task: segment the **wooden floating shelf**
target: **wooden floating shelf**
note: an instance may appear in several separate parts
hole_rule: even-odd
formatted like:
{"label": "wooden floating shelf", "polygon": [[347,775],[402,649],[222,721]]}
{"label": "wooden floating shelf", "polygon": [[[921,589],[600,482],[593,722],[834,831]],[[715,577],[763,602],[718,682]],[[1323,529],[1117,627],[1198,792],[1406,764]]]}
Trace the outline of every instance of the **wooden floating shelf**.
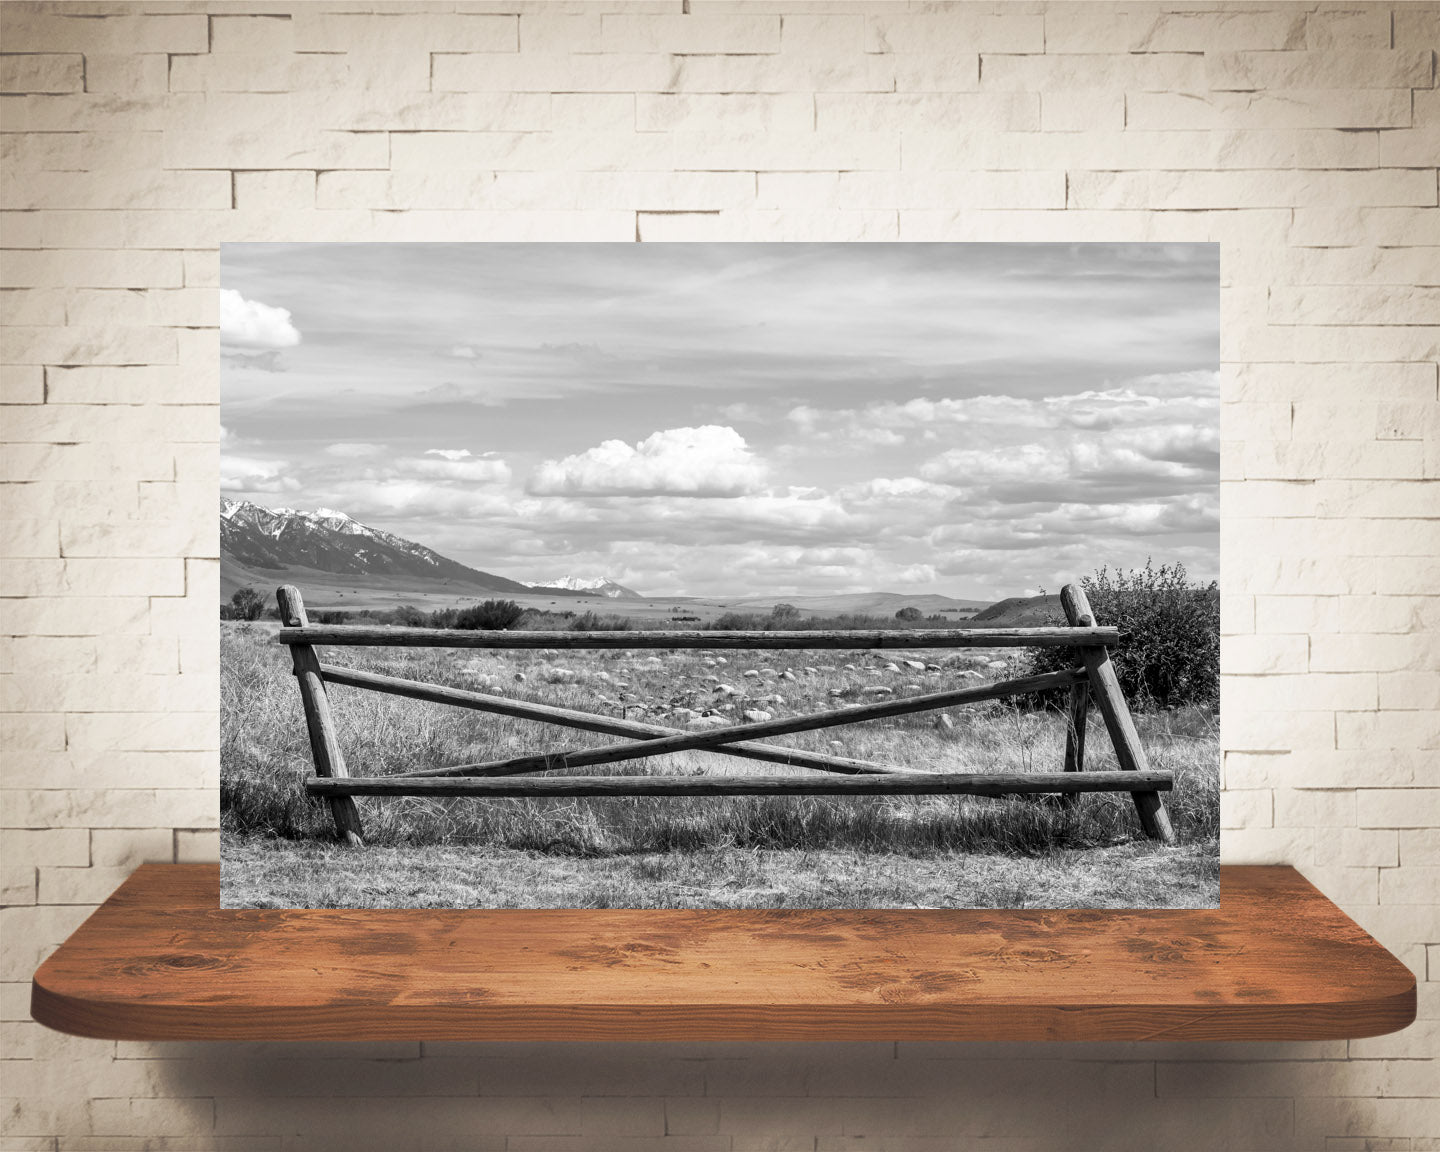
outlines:
{"label": "wooden floating shelf", "polygon": [[1403,1028],[1416,1017],[1416,982],[1406,968],[1289,867],[1223,867],[1221,908],[1215,910],[655,911],[611,910],[220,910],[217,865],[144,865],[39,968],[32,984],[32,1015],[42,1024],[82,1036],[129,1040],[1057,1040],[1319,1040],[1375,1035]]}

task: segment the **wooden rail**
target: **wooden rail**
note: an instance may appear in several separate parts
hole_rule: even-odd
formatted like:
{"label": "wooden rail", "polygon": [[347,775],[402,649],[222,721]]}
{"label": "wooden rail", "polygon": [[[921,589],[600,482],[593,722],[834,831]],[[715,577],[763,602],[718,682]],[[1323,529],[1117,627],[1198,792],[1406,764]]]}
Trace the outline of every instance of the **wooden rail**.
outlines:
{"label": "wooden rail", "polygon": [[[1119,641],[1118,629],[1098,626],[1081,588],[1068,584],[1061,593],[1069,627],[830,631],[718,631],[525,632],[309,625],[300,592],[287,584],[276,593],[283,625],[278,641],[289,645],[304,707],[317,776],[305,784],[308,793],[328,800],[340,839],[355,846],[364,842],[354,796],[550,797],[772,795],[970,795],[1055,794],[1072,804],[1081,792],[1130,791],[1145,834],[1169,844],[1175,837],[1160,794],[1174,787],[1171,773],[1151,771],[1111,664],[1108,647]],[[826,712],[695,731],[679,730],[324,664],[314,649],[316,644],[504,649],[910,649],[1000,647],[1064,647],[1077,649],[1085,667],[842,708]],[[991,774],[922,772],[762,743],[765,738],[1068,687],[1065,771],[1057,773]],[[410,772],[381,778],[348,776],[328,702],[329,683],[625,737],[623,743]],[[828,776],[538,776],[534,773],[629,761],[688,750],[699,750],[821,771]],[[1104,719],[1122,769],[1117,772],[1084,772],[1085,727],[1092,695]]]}
{"label": "wooden rail", "polygon": [[996,797],[1009,794],[1076,793],[1084,791],[1133,791],[1137,786],[1169,791],[1174,785],[1169,772],[1026,773],[1022,774],[904,772],[881,776],[852,776],[842,779],[788,776],[561,776],[487,779],[398,776],[312,780],[306,788],[319,797],[413,795],[431,797],[485,796],[494,797],[704,796],[725,795],[856,795],[863,796],[936,794]]}
{"label": "wooden rail", "polygon": [[1120,636],[1117,628],[1092,626],[1081,628],[1043,627],[1033,628],[752,631],[510,631],[338,625],[315,626],[305,625],[281,628],[277,640],[288,645],[393,646],[504,649],[758,649],[806,650],[947,649],[1006,647],[1069,647],[1118,644]]}

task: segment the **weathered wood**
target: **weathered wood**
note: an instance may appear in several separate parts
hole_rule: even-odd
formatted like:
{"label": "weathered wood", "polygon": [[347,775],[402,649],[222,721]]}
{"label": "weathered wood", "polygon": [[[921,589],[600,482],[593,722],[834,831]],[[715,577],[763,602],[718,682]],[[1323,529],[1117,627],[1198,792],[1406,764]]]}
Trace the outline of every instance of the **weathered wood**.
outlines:
{"label": "weathered wood", "polygon": [[[339,746],[317,655],[310,645],[291,645],[292,663],[303,705],[315,769],[319,776],[344,779],[348,774],[342,751]],[[337,834],[342,841],[356,847],[363,844],[363,828],[354,799],[338,794],[329,800]],[[308,623],[301,594],[294,586],[284,585],[277,589],[277,602],[283,623],[303,629]]]}
{"label": "weathered wood", "polygon": [[959,690],[899,698],[880,703],[852,706],[828,712],[750,723],[586,749],[512,758],[408,774],[409,780],[429,776],[499,776],[613,763],[688,750],[710,750],[744,740],[815,730],[1070,686],[1086,674],[1079,669],[1032,676]]}
{"label": "weathered wood", "polygon": [[[984,797],[1089,791],[1130,791],[1138,779],[1131,773],[1117,771],[1084,773],[944,773],[908,772],[882,776],[754,776],[732,775],[686,776],[577,776],[482,778],[355,777],[343,779],[308,779],[304,786],[312,795],[328,797],[341,796],[499,797],[770,796],[835,795],[839,796],[962,795]],[[1144,774],[1138,781],[1156,790],[1173,787],[1170,773],[1153,772]]]}
{"label": "weathered wood", "polygon": [[403,646],[502,649],[719,649],[848,650],[1013,647],[1066,647],[1087,644],[1119,644],[1119,630],[1106,627],[1081,630],[1059,627],[1014,628],[773,631],[616,631],[608,632],[471,630],[373,626],[327,625],[282,628],[278,634],[280,643],[347,646]]}
{"label": "weathered wood", "polygon": [[1403,1028],[1416,1018],[1415,975],[1289,867],[1221,867],[1221,906],[1209,909],[696,910],[221,909],[217,864],[145,865],[46,959],[32,979],[32,1015],[46,1026],[84,1036],[127,1041],[897,1041],[1306,1041],[1370,1036]]}
{"label": "weathered wood", "polygon": [[[412,699],[462,707],[512,717],[535,720],[585,731],[644,739],[685,734],[684,730],[661,726],[424,683],[353,669],[321,664],[321,673],[326,682],[366,689]],[[889,774],[905,770],[866,761],[745,741],[713,748],[718,754],[843,774]]]}
{"label": "weathered wood", "polygon": [[[1104,646],[1091,646],[1080,649],[1089,677],[1090,689],[1107,727],[1117,758],[1123,770],[1145,773],[1149,771],[1148,758],[1141,743],[1108,652]],[[1175,844],[1175,837],[1170,819],[1158,792],[1144,789],[1131,793],[1146,834],[1167,844]],[[1061,601],[1068,620],[1078,629],[1089,629],[1094,626],[1095,618],[1082,586],[1067,584],[1061,590]]]}
{"label": "weathered wood", "polygon": [[[1064,770],[1068,772],[1080,772],[1084,770],[1084,752],[1089,702],[1088,683],[1080,682],[1071,686],[1067,710],[1066,741],[1064,759]],[[1076,805],[1080,793],[1071,791],[1062,797],[1062,804],[1067,807]]]}

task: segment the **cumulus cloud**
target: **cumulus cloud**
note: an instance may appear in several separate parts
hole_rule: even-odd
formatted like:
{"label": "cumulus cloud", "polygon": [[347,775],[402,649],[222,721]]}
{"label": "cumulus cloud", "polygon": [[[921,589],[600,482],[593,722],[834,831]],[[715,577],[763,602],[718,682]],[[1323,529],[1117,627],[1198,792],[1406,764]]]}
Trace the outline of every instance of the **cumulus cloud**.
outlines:
{"label": "cumulus cloud", "polygon": [[539,465],[530,480],[529,491],[541,495],[737,497],[758,491],[765,479],[766,467],[751,451],[741,435],[728,426],[706,425],[659,430],[633,446],[620,440],[608,440],[584,452],[557,460],[546,460]]}
{"label": "cumulus cloud", "polygon": [[466,345],[456,345],[449,350],[449,356],[453,358],[467,360],[476,360],[480,355],[474,347]]}
{"label": "cumulus cloud", "polygon": [[298,480],[288,473],[286,462],[225,454],[220,459],[220,487],[222,491],[249,493],[276,493],[297,491],[300,487]]}
{"label": "cumulus cloud", "polygon": [[301,334],[292,322],[290,310],[246,299],[237,291],[232,289],[220,289],[220,333],[222,344],[240,348],[271,350],[293,347],[301,343]]}

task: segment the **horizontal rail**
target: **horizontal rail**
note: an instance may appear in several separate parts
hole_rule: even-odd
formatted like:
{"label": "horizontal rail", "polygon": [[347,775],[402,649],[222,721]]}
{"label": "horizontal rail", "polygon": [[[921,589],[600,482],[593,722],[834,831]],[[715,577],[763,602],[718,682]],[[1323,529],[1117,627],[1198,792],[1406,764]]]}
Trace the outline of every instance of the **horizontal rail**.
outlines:
{"label": "horizontal rail", "polygon": [[1172,773],[1112,771],[1075,773],[994,774],[909,772],[885,776],[816,777],[754,776],[602,776],[489,779],[461,778],[439,779],[396,778],[316,778],[305,781],[307,790],[314,795],[460,797],[464,796],[515,797],[689,796],[740,795],[967,795],[991,797],[1014,794],[1155,791],[1173,788]]}
{"label": "horizontal rail", "polygon": [[566,752],[528,756],[410,773],[409,779],[446,776],[503,776],[623,761],[692,750],[710,750],[750,738],[761,738],[826,728],[1071,686],[1086,676],[1084,669],[1073,669],[1003,681],[987,685],[847,707],[828,712],[744,724]]}
{"label": "horizontal rail", "polygon": [[[425,701],[549,723],[580,730],[645,739],[685,734],[683,730],[608,717],[591,713],[516,700],[335,666],[320,664],[321,678],[327,682]],[[892,774],[903,770],[860,760],[746,741],[716,747],[715,752],[749,759],[843,774]]]}
{"label": "horizontal rail", "polygon": [[292,645],[391,646],[502,649],[854,649],[1114,646],[1120,641],[1117,627],[1064,627],[1010,628],[776,631],[518,631],[327,625],[283,628],[277,633],[279,642]]}

